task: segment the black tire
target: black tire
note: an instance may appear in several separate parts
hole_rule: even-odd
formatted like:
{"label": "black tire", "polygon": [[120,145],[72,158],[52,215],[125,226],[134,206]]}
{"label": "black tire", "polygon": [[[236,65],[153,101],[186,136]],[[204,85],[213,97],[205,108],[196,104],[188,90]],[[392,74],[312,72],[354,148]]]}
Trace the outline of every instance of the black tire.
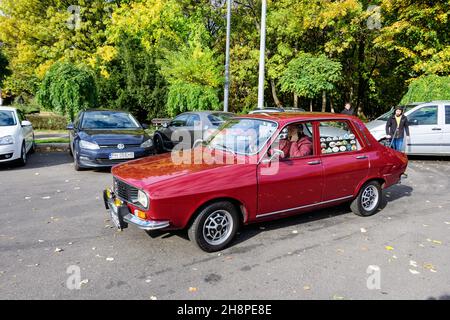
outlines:
{"label": "black tire", "polygon": [[[188,230],[189,239],[198,247],[205,252],[215,252],[223,249],[231,242],[235,235],[239,226],[239,216],[236,207],[231,203],[227,201],[219,201],[211,204],[202,209],[197,215]],[[207,228],[208,223],[210,227],[212,223],[216,224],[215,229],[208,233],[207,230],[214,228]],[[210,238],[215,235],[220,237],[216,240]],[[225,228],[220,223],[225,223]],[[216,225],[218,221],[220,225]],[[221,234],[217,234],[218,231]]]}
{"label": "black tire", "polygon": [[73,156],[72,148],[69,143],[69,153],[72,158]]}
{"label": "black tire", "polygon": [[73,155],[74,163],[74,167],[75,171],[82,171],[82,167],[80,166],[76,150],[74,150]]}
{"label": "black tire", "polygon": [[350,207],[353,213],[359,216],[367,217],[372,215],[376,213],[382,201],[382,191],[379,182],[375,181],[367,181],[361,188],[359,192],[357,197],[351,203]]}
{"label": "black tire", "polygon": [[25,166],[27,162],[27,155],[25,142],[23,142],[22,145],[21,153],[21,157],[17,160],[17,164],[20,166]]}
{"label": "black tire", "polygon": [[36,146],[34,134],[33,133],[33,138],[32,145],[30,150],[30,154],[34,154],[36,151]]}
{"label": "black tire", "polygon": [[165,152],[162,137],[158,134],[154,136],[155,149],[156,153],[156,154],[160,154]]}

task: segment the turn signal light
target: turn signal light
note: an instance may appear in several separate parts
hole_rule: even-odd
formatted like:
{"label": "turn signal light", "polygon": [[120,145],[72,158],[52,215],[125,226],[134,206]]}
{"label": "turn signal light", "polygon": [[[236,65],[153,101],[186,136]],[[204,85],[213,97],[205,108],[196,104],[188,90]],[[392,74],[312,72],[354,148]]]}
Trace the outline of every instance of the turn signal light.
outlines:
{"label": "turn signal light", "polygon": [[145,212],[139,210],[135,210],[134,212],[136,216],[140,218],[145,220],[146,219],[146,215]]}
{"label": "turn signal light", "polygon": [[118,207],[122,205],[122,201],[116,198],[114,201],[114,204]]}

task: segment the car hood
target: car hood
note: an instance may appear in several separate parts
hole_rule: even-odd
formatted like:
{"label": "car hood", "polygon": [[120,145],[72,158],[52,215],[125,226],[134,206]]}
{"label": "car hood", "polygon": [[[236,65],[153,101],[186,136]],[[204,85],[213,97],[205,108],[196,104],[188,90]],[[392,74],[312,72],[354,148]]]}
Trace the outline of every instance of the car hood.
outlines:
{"label": "car hood", "polygon": [[80,133],[80,137],[89,139],[90,141],[94,141],[101,145],[108,145],[121,143],[126,144],[139,144],[148,138],[144,130],[143,129],[139,130],[84,130]]}
{"label": "car hood", "polygon": [[176,178],[182,176],[203,171],[208,171],[219,167],[226,166],[225,164],[207,164],[203,163],[195,165],[193,157],[191,157],[192,164],[178,164],[173,161],[170,153],[166,154],[148,157],[124,163],[113,167],[112,174],[119,179],[137,187],[142,188],[154,184],[158,182]]}
{"label": "car hood", "polygon": [[366,126],[369,130],[370,131],[384,130],[385,126],[386,126],[386,122],[381,120],[374,120],[365,124]]}
{"label": "car hood", "polygon": [[0,126],[0,137],[3,137],[9,135],[14,135],[16,131],[16,126]]}

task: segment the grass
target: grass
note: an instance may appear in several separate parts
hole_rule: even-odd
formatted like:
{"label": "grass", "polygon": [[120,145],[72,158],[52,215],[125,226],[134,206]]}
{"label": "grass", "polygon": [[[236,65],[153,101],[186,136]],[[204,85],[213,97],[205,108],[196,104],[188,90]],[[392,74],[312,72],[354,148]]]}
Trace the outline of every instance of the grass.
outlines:
{"label": "grass", "polygon": [[36,139],[35,142],[36,144],[40,144],[57,143],[69,143],[69,138],[49,138],[45,139]]}

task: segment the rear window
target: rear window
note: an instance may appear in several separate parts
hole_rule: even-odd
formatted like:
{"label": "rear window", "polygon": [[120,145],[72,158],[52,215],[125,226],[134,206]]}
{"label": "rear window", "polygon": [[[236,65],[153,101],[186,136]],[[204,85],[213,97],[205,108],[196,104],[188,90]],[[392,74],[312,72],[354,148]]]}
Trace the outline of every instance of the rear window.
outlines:
{"label": "rear window", "polygon": [[17,123],[16,119],[14,115],[13,111],[7,111],[3,110],[5,111],[0,111],[0,125],[1,127],[6,126],[15,126]]}

